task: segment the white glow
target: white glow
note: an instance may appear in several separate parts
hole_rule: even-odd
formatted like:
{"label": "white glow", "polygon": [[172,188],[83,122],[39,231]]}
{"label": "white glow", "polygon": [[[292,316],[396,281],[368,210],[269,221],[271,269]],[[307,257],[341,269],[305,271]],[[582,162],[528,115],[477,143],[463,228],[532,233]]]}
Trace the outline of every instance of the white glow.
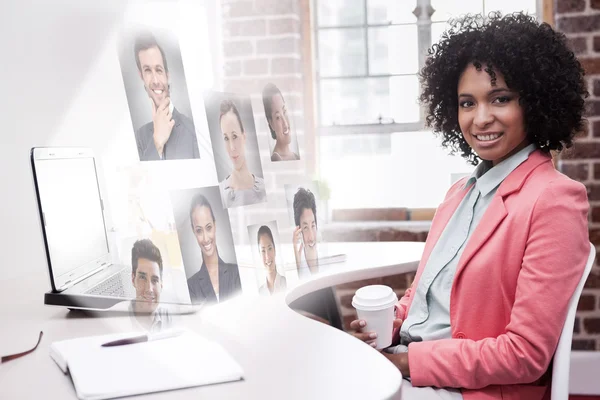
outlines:
{"label": "white glow", "polygon": [[440,147],[441,140],[428,132],[392,133],[390,153],[386,155],[376,154],[347,155],[339,159],[321,159],[321,170],[331,189],[331,208],[396,207],[435,208],[441,203],[446,192],[450,186],[453,174],[470,174],[474,168],[468,164],[459,156],[450,156]]}

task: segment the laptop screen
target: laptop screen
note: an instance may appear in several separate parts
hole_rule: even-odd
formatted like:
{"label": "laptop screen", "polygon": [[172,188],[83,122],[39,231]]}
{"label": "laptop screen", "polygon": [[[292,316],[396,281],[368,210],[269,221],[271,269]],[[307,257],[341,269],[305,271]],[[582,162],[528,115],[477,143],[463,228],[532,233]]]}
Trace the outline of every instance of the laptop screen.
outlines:
{"label": "laptop screen", "polygon": [[109,253],[102,206],[99,190],[94,159],[88,152],[72,158],[60,158],[65,156],[50,153],[40,159],[34,159],[39,199],[43,215],[43,220],[55,289],[58,289],[99,267]]}

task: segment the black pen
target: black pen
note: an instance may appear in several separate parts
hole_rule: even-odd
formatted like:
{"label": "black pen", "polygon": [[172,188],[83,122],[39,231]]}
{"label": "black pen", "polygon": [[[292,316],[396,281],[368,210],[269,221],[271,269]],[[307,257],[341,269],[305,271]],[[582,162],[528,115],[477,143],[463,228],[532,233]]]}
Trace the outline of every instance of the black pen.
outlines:
{"label": "black pen", "polygon": [[101,345],[103,347],[109,347],[126,345],[145,342],[158,340],[170,338],[178,336],[186,331],[182,329],[175,329],[173,330],[168,330],[152,334],[145,334],[133,337],[121,339],[113,341],[108,342]]}

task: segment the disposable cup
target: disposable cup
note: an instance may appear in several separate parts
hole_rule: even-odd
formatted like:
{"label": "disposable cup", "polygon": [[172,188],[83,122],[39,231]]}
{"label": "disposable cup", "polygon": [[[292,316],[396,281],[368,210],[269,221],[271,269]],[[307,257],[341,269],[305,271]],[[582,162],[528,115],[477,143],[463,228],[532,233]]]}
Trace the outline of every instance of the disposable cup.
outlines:
{"label": "disposable cup", "polygon": [[390,287],[383,285],[370,285],[358,289],[353,297],[352,304],[357,311],[359,319],[365,320],[366,325],[361,331],[368,332],[377,332],[376,345],[377,350],[391,346],[392,341],[393,325],[394,317],[394,306],[398,300],[396,294]]}

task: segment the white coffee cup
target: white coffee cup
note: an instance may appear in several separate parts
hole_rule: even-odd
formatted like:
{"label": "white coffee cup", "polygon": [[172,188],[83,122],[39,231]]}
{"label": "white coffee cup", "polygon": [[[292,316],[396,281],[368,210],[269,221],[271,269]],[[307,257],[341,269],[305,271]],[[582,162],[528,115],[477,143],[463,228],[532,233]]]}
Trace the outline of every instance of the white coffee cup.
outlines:
{"label": "white coffee cup", "polygon": [[395,317],[394,312],[394,306],[398,300],[397,296],[393,290],[389,287],[384,285],[371,285],[360,288],[356,292],[352,301],[352,306],[357,310],[358,318],[366,321],[366,326],[362,328],[362,332],[377,332],[376,349],[382,349],[390,346],[392,342],[393,322]]}

